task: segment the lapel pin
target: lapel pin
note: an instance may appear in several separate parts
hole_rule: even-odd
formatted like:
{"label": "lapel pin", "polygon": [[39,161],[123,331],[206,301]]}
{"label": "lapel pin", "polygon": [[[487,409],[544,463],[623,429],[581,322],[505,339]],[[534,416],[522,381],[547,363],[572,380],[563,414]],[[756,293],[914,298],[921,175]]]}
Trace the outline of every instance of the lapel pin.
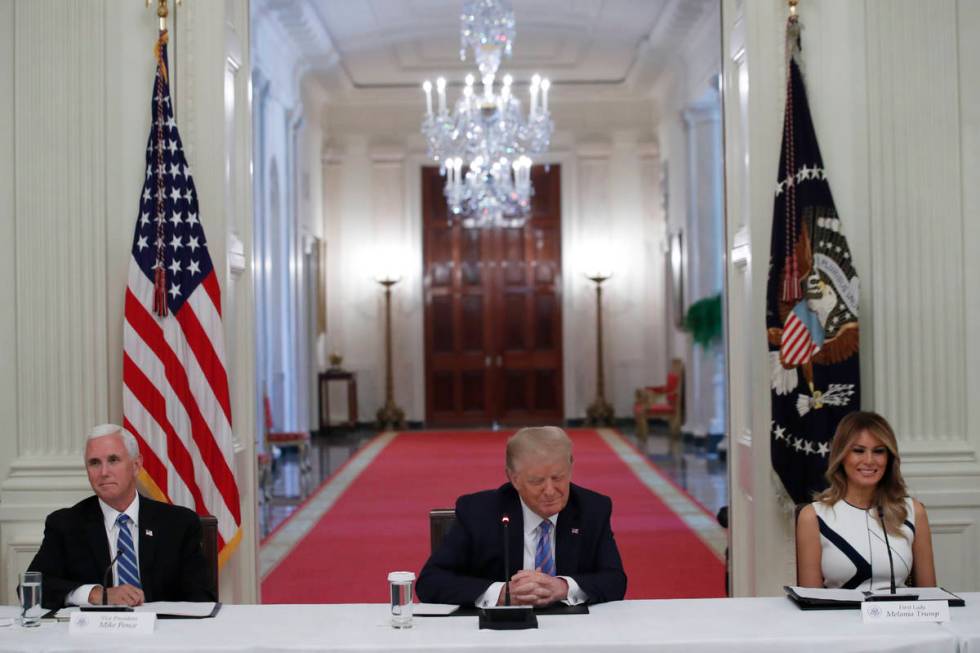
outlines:
{"label": "lapel pin", "polygon": [[145,529],[145,531],[144,531],[146,536],[151,537],[153,536],[153,531],[149,529]]}
{"label": "lapel pin", "polygon": [[577,528],[572,528],[571,530],[571,534],[575,535],[579,534],[579,529]]}

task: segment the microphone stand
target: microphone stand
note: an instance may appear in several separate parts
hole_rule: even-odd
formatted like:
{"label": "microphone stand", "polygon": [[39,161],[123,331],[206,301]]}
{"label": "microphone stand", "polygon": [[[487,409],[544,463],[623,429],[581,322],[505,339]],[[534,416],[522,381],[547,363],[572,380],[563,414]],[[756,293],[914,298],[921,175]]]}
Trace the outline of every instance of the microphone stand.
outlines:
{"label": "microphone stand", "polygon": [[539,623],[531,605],[512,606],[509,586],[510,574],[510,564],[509,555],[510,541],[509,530],[510,516],[505,513],[501,518],[503,541],[505,587],[504,588],[504,605],[484,608],[479,608],[479,629],[510,630],[537,628]]}
{"label": "microphone stand", "polygon": [[877,508],[877,512],[884,537],[884,541],[888,555],[890,574],[890,594],[872,594],[864,600],[871,601],[914,601],[918,599],[918,595],[904,594],[898,595],[896,589],[896,583],[892,552],[885,523],[883,507],[879,504]]}
{"label": "microphone stand", "polygon": [[505,607],[511,607],[511,600],[509,584],[510,575],[509,546],[509,524],[510,520],[509,515],[505,514],[501,520],[503,527],[504,537],[503,541],[504,547],[504,560],[505,594]]}
{"label": "microphone stand", "polygon": [[108,605],[108,590],[110,583],[111,573],[122,552],[120,549],[110,562],[103,575],[102,596],[101,605],[93,606],[84,606],[80,607],[81,611],[118,612],[132,612],[133,608],[129,606],[119,605]]}

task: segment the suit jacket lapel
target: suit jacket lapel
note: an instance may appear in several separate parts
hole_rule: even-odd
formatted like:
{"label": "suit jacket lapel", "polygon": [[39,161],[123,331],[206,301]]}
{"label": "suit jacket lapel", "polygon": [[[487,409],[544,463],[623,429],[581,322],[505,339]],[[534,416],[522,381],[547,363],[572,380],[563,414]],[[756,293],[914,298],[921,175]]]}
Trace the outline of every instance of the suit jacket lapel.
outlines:
{"label": "suit jacket lapel", "polygon": [[[149,594],[148,581],[156,552],[156,519],[155,505],[140,495],[140,504],[138,530],[139,543],[138,554],[138,559],[140,571],[140,580],[147,601],[153,600]],[[151,532],[155,535],[147,535]]]}
{"label": "suit jacket lapel", "polygon": [[581,540],[580,531],[580,511],[571,487],[568,505],[559,514],[555,533],[556,541],[555,561],[557,575],[570,576],[578,571]]}
{"label": "suit jacket lapel", "polygon": [[[99,575],[99,583],[102,584],[102,576],[110,563],[110,552],[108,539],[105,527],[105,518],[97,498],[94,497],[88,513],[85,525],[85,537],[92,551],[94,564]],[[110,573],[110,583],[112,578]]]}

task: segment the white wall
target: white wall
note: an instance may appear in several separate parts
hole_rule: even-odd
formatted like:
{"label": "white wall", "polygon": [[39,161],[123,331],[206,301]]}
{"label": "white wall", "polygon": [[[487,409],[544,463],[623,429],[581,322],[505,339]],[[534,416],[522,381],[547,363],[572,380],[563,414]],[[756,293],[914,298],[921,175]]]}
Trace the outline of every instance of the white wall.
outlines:
{"label": "white wall", "polygon": [[[969,255],[980,243],[980,229],[973,213],[979,196],[974,181],[980,177],[980,51],[975,37],[980,31],[980,7],[969,1],[945,0],[936,2],[827,0],[802,6],[804,71],[814,121],[832,190],[861,280],[862,407],[882,412],[896,428],[903,457],[903,471],[911,490],[929,508],[939,582],[955,591],[980,589],[980,435],[977,404],[969,400],[980,369],[980,350],[968,333],[980,315],[980,290],[972,281],[980,277],[977,258]],[[792,517],[778,507],[779,492],[769,464],[769,397],[764,334],[765,287],[775,170],[778,164],[784,85],[782,29],[786,8],[782,1],[743,2],[724,0],[730,311],[728,315],[733,446],[731,459],[734,589],[740,595],[777,594],[794,576]]]}
{"label": "white wall", "polygon": [[[138,3],[49,1],[0,3],[3,57],[0,66],[0,176],[2,208],[0,254],[6,273],[0,281],[0,295],[11,308],[0,320],[3,363],[0,375],[0,418],[6,429],[0,450],[0,586],[9,602],[16,572],[23,571],[40,542],[45,515],[90,494],[80,458],[86,431],[98,422],[121,422],[122,305],[137,202],[143,179],[143,156],[149,125],[149,99],[155,67],[152,49],[157,35],[155,14]],[[244,270],[239,261],[250,245],[247,187],[240,210],[226,211],[226,105],[231,103],[233,123],[240,128],[242,114],[247,125],[247,86],[233,76],[227,97],[224,77],[231,31],[247,54],[247,24],[242,22],[244,2],[185,3],[180,19],[181,43],[171,45],[171,62],[177,57],[177,119],[198,190],[202,216],[224,297],[225,337],[236,447],[235,463],[243,509],[243,542],[221,573],[222,600],[244,603],[255,599],[254,454],[252,446],[251,283],[238,283]],[[238,140],[234,179],[241,176],[249,147],[246,133],[233,130]],[[247,82],[247,55],[242,68]]]}

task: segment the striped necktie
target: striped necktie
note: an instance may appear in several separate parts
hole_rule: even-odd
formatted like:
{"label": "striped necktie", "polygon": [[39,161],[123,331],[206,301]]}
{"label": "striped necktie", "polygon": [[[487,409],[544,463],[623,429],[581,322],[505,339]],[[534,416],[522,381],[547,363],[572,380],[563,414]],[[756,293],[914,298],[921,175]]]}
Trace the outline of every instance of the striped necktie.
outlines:
{"label": "striped necktie", "polygon": [[549,520],[543,520],[539,526],[539,535],[535,555],[534,567],[544,573],[552,576],[556,575],[555,562],[550,537],[552,525]]}
{"label": "striped necktie", "polygon": [[141,588],[139,577],[139,567],[133,540],[128,524],[131,520],[127,514],[123,513],[118,516],[116,522],[118,527],[117,548],[118,557],[117,566],[118,584],[128,584],[137,588]]}

